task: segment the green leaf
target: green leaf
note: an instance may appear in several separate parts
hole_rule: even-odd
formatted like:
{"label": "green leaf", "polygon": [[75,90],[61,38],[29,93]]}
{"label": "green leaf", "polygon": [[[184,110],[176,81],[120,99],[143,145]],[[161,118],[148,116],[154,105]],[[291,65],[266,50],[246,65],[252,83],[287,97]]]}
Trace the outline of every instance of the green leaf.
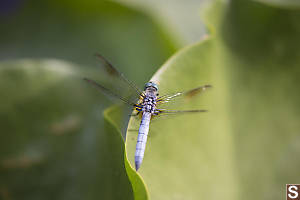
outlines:
{"label": "green leaf", "polygon": [[84,1],[76,0],[72,1],[68,0],[48,0],[44,1],[34,0],[28,0],[12,8],[15,8],[4,15],[0,15],[1,51],[0,59],[33,58],[52,58],[61,59],[79,64],[85,67],[98,67],[98,63],[93,55],[98,52],[102,54],[131,79],[141,86],[145,80],[148,80],[155,71],[176,49],[175,42],[152,18],[140,11],[132,8],[127,7],[115,2],[94,0]]}
{"label": "green leaf", "polygon": [[[143,181],[140,176],[136,173],[134,169],[131,168],[126,156],[126,154],[124,151],[124,158],[126,171],[131,183],[134,196],[134,199],[148,199],[148,194],[144,185]],[[120,118],[121,114],[124,110],[125,109],[120,106],[116,105],[109,108],[105,110],[104,116],[107,122],[107,125],[111,127],[113,129],[109,131],[115,134],[115,135],[119,135],[122,140],[123,138],[121,137],[122,133],[120,129],[122,126],[121,124],[117,124],[122,120]],[[123,149],[125,146],[124,140],[121,141],[123,141],[122,146]]]}
{"label": "green leaf", "polygon": [[255,0],[258,2],[264,3],[270,6],[275,6],[279,8],[281,7],[284,8],[284,7],[290,9],[299,9],[300,7],[300,2],[297,0]]}
{"label": "green leaf", "polygon": [[[103,121],[102,115],[103,105],[99,104],[99,96],[97,92],[83,81],[81,75],[83,71],[77,66],[56,60],[19,60],[21,61],[0,62],[0,91],[1,95],[0,116],[1,125],[0,144],[0,199],[93,199],[132,199],[132,187],[127,177],[123,160],[124,148],[124,143],[119,133],[115,134],[115,127],[108,126]],[[96,70],[83,70],[88,74],[96,73]]]}
{"label": "green leaf", "polygon": [[[184,49],[170,59],[156,74],[152,79],[160,82],[160,89],[162,94],[190,89],[205,84],[213,84],[215,88],[203,95],[199,101],[190,102],[195,107],[202,109],[211,108],[209,113],[186,115],[180,116],[176,118],[158,120],[151,124],[144,160],[139,172],[143,178],[148,187],[150,199],[173,199],[177,198],[196,199],[210,199],[212,189],[222,187],[223,189],[214,194],[218,198],[224,197],[232,199],[235,192],[235,181],[232,163],[232,151],[229,122],[225,120],[227,111],[226,96],[223,89],[227,87],[224,79],[214,79],[215,72],[209,67],[214,64],[211,58],[213,43],[209,40],[204,40],[198,44]],[[136,132],[127,132],[126,149],[129,161],[134,167],[134,156],[137,134]],[[137,126],[134,118],[129,125],[129,129]],[[222,99],[225,101],[218,101]]]}
{"label": "green leaf", "polygon": [[118,1],[131,6],[136,7],[148,13],[158,21],[170,32],[174,35],[174,34],[179,36],[180,47],[182,47],[199,41],[200,38],[206,33],[205,26],[202,22],[199,22],[199,8],[202,7],[205,1],[190,1],[187,3],[184,1],[172,1],[172,4],[168,1],[152,0],[146,0],[142,1],[138,0],[116,0]]}
{"label": "green leaf", "polygon": [[[205,84],[213,84],[213,89],[191,103],[194,107],[209,109],[209,112],[197,115],[184,115],[170,120],[164,119],[158,120],[150,124],[150,131],[143,163],[138,173],[144,180],[150,199],[275,199],[282,199],[285,194],[285,184],[296,182],[300,177],[299,172],[300,163],[298,158],[300,150],[299,138],[300,102],[298,91],[300,68],[300,36],[300,11],[253,1],[236,1],[228,3],[216,1],[206,15],[212,34],[201,42],[183,49],[169,59],[154,76],[152,80],[160,83],[160,94],[185,90]],[[126,151],[130,166],[134,169],[134,156],[137,133],[127,130]],[[137,120],[132,118],[129,124],[128,130],[136,129],[138,125]]]}
{"label": "green leaf", "polygon": [[[44,1],[30,0],[28,1],[12,3],[10,9],[0,14],[1,50],[0,60],[10,60],[10,62],[0,62],[0,92],[3,96],[0,107],[1,119],[0,198],[31,199],[133,199],[132,189],[125,171],[123,160],[124,155],[121,138],[115,127],[102,117],[103,110],[109,105],[107,99],[99,95],[99,92],[82,81],[83,76],[98,80],[102,76],[97,68],[99,64],[97,59],[93,55],[97,52],[101,53],[131,79],[135,80],[138,85],[142,85],[153,73],[177,48],[173,38],[149,16],[138,10],[124,6],[115,2],[93,0],[89,1],[69,0],[56,1],[48,0]],[[62,138],[42,134],[47,131],[48,124],[53,124],[55,130],[59,132],[70,131],[75,133]],[[71,129],[79,120],[84,128],[79,130]],[[60,59],[73,63],[59,62],[55,60],[39,60],[43,58],[51,58]],[[7,169],[7,163],[16,167],[16,170]],[[40,157],[46,161],[42,165],[38,163]],[[23,163],[29,162],[29,167],[21,168]],[[30,58],[30,60],[18,60],[21,58]],[[122,122],[120,117],[117,122]],[[79,66],[74,67],[74,63]]]}

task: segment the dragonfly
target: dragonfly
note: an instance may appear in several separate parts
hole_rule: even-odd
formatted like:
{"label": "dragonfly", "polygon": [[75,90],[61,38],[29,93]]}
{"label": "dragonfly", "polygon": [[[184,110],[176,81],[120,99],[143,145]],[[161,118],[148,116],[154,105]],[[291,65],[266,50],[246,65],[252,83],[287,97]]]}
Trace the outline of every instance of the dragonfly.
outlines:
{"label": "dragonfly", "polygon": [[190,98],[213,86],[209,85],[205,85],[191,89],[191,90],[169,94],[159,95],[159,89],[158,84],[152,81],[147,82],[144,87],[144,90],[140,90],[133,82],[128,79],[120,72],[107,60],[101,54],[96,54],[101,63],[102,76],[109,80],[106,84],[100,83],[88,78],[84,78],[85,81],[96,88],[105,95],[120,100],[131,107],[133,111],[133,116],[140,116],[141,118],[136,145],[135,156],[135,168],[137,172],[143,161],[151,120],[156,117],[166,115],[172,115],[188,113],[198,113],[207,112],[207,110],[200,109],[188,110],[174,110],[165,108],[164,105],[169,104],[176,100]]}

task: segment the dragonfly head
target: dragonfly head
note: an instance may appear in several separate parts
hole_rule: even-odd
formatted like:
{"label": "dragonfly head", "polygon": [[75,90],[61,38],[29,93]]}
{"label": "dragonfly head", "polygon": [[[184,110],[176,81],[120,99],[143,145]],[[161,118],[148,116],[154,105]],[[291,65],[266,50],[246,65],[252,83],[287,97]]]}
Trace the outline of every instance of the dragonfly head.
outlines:
{"label": "dragonfly head", "polygon": [[158,85],[156,83],[152,82],[147,82],[145,85],[144,89],[145,91],[148,90],[152,90],[156,93],[158,94]]}

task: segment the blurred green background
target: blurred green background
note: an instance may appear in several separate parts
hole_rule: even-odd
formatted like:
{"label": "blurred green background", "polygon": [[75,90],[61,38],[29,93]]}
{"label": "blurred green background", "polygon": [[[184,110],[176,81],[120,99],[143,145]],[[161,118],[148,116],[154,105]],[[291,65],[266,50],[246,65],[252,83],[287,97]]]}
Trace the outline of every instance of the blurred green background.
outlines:
{"label": "blurred green background", "polygon": [[[0,113],[0,199],[147,199],[285,199],[285,183],[300,183],[300,125],[299,89],[300,61],[300,2],[296,0],[264,0],[254,1],[240,0],[224,1],[218,0],[186,1],[130,0],[108,1],[9,0],[0,2],[0,92],[1,96]],[[93,56],[96,52],[100,53],[141,88],[146,81],[153,79],[160,83],[162,93],[173,92],[209,83],[215,87],[207,96],[193,105],[212,110],[209,114],[159,122],[154,127],[153,133],[148,142],[144,163],[138,175],[131,166],[136,134],[128,133],[124,143],[128,114],[119,108],[112,107],[105,111],[112,103],[104,96],[81,80],[85,77],[101,80],[105,78],[98,72],[99,63]]]}

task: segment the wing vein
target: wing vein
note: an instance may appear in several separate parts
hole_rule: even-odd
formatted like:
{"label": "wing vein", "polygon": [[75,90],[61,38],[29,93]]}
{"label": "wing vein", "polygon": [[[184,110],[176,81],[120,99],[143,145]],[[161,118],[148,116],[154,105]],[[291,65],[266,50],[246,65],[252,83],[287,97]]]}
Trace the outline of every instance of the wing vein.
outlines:
{"label": "wing vein", "polygon": [[133,89],[140,95],[142,92],[133,82],[128,79],[120,72],[107,60],[100,54],[98,53],[96,53],[96,55],[109,69],[111,73],[115,73],[116,74]]}
{"label": "wing vein", "polygon": [[91,84],[98,89],[103,93],[108,95],[113,96],[117,98],[130,105],[135,106],[135,103],[131,102],[127,99],[119,95],[114,93],[108,89],[104,87],[98,83],[93,80],[86,78],[84,78],[82,79]]}

